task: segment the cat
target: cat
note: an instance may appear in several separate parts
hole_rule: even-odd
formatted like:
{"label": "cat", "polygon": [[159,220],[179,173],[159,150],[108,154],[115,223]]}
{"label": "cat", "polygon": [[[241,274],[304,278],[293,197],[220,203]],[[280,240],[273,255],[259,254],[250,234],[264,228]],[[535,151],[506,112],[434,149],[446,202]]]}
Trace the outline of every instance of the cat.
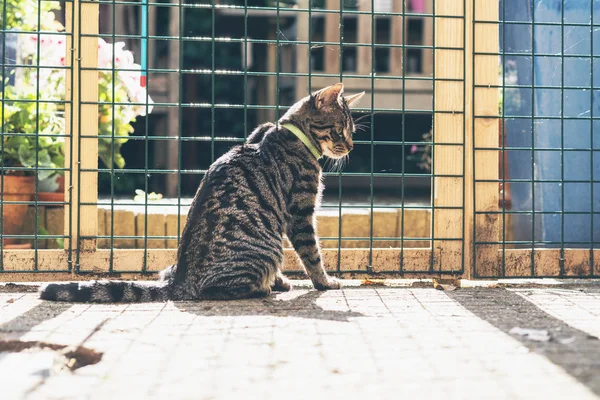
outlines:
{"label": "cat", "polygon": [[291,291],[291,283],[281,272],[283,257],[283,234],[286,233],[316,290],[340,289],[340,281],[329,276],[325,271],[315,227],[316,221],[315,211],[319,204],[322,192],[322,170],[318,159],[323,155],[335,159],[344,158],[353,148],[352,136],[355,128],[350,110],[365,93],[343,97],[343,84],[339,83],[315,92],[296,103],[281,117],[277,124],[267,123],[256,128],[243,145],[234,147],[211,165],[201,182],[191,205],[179,245],[176,264],[162,271],[158,281],[149,282],[101,281],[47,284],[40,289],[40,299],[75,302],[134,302],[180,300],[227,300],[264,297],[275,291]]}

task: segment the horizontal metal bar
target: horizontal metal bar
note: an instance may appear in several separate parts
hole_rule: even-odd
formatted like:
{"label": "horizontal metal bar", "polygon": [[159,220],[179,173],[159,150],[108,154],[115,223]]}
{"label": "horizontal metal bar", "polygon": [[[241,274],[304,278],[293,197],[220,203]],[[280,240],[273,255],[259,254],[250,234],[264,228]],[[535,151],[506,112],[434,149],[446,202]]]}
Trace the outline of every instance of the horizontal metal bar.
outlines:
{"label": "horizontal metal bar", "polygon": [[560,210],[554,211],[540,211],[536,210],[516,211],[507,210],[503,211],[501,210],[499,211],[475,211],[475,214],[480,215],[492,215],[496,214],[503,215],[503,214],[508,215],[568,215],[600,215],[600,211],[564,211]]}
{"label": "horizontal metal bar", "polygon": [[[9,235],[5,234],[0,234],[0,238],[23,239],[36,239],[42,240],[57,239],[68,238],[68,236],[64,235],[60,235],[50,234],[44,235],[40,233],[36,234],[13,234]],[[41,249],[36,249],[39,250]]]}
{"label": "horizontal metal bar", "polygon": [[[119,239],[138,239],[159,240],[174,240],[178,239],[178,236],[170,235],[172,236],[160,235],[114,235],[98,235],[94,236],[81,236],[81,238],[90,239],[108,239],[112,238]],[[463,238],[454,238],[410,237],[373,237],[372,241],[397,241],[401,240],[408,241],[459,241]],[[319,241],[367,241],[371,239],[369,236],[357,237],[348,237],[343,236],[339,237],[319,237]],[[49,236],[43,236],[44,239],[51,237]],[[23,238],[25,236],[18,236],[19,238]],[[42,238],[42,234],[37,236]]]}
{"label": "horizontal metal bar", "polygon": [[8,270],[0,268],[0,275],[5,274],[32,274],[47,273],[45,274],[52,273],[67,273],[71,272],[68,268],[66,269],[57,269],[45,270],[41,271],[36,269],[34,270],[18,270],[12,269]]}
{"label": "horizontal metal bar", "polygon": [[[237,10],[241,11],[240,16],[244,16],[244,12],[246,9],[249,17],[253,11],[273,11],[273,18],[277,15],[283,18],[292,15],[302,13],[309,13],[315,17],[328,14],[340,14],[340,10],[329,9],[313,7],[306,8],[252,6],[206,3],[195,4],[185,3],[171,3],[147,2],[147,6],[163,7],[167,8],[171,7],[197,9],[205,9],[219,11],[232,11]],[[374,17],[386,16],[431,18],[446,19],[465,19],[465,15],[449,15],[437,13],[436,14],[404,12],[361,11],[356,9],[344,8],[342,11],[343,15],[349,16],[354,15],[366,15]],[[116,3],[112,0],[81,0],[82,5],[88,3],[111,5],[127,5],[141,7],[141,3],[133,1],[117,1]]]}
{"label": "horizontal metal bar", "polygon": [[600,180],[582,179],[584,180],[560,179],[539,179],[521,178],[517,178],[505,179],[499,178],[501,179],[475,179],[475,182],[492,182],[499,183],[503,182],[510,183],[600,183]]}
{"label": "horizontal metal bar", "polygon": [[0,29],[0,33],[7,34],[5,33],[12,34],[23,34],[32,35],[30,34],[37,35],[51,35],[68,37],[72,37],[73,35],[72,33],[64,31],[53,31],[37,30],[25,31],[27,30],[9,29]]}
{"label": "horizontal metal bar", "polygon": [[48,134],[42,133],[26,133],[18,132],[20,133],[10,132],[0,132],[0,135],[6,137],[27,137],[31,138],[42,137],[65,138],[70,138],[71,136],[70,134],[62,133],[52,133]]}
{"label": "horizontal metal bar", "polygon": [[[5,64],[1,63],[0,66],[1,67],[13,69],[19,69],[42,70],[47,70],[45,69],[54,70],[70,70],[70,67],[57,65],[50,65],[28,64]],[[5,101],[12,101],[9,99],[5,99]]]}
{"label": "horizontal metal bar", "polygon": [[531,151],[548,152],[569,152],[573,151],[582,152],[590,152],[590,153],[598,151],[600,152],[600,147],[596,148],[573,148],[567,147],[563,148],[559,147],[557,148],[535,147],[508,147],[477,147],[473,150],[480,151],[526,151],[531,153]]}
{"label": "horizontal metal bar", "polygon": [[[400,203],[396,204],[378,204],[375,202],[373,206],[373,210],[386,209],[400,210],[403,209],[406,211],[415,210],[429,210],[436,209],[463,210],[463,206],[443,206],[421,205],[408,205]],[[133,207],[140,207],[145,205],[145,203],[121,203],[108,201],[106,202],[100,201],[96,203],[81,202],[81,206],[100,206],[107,207],[112,206],[121,208],[130,206]],[[368,209],[371,207],[370,203],[360,204],[322,204],[321,209]],[[183,204],[171,203],[166,203],[158,201],[148,201],[148,207],[179,208],[185,208],[190,206],[190,203]]]}
{"label": "horizontal metal bar", "polygon": [[[49,104],[71,104],[71,102],[66,100],[42,99],[36,99],[32,100],[26,99],[22,99],[16,98],[18,99],[3,99],[2,102],[3,104],[10,103],[28,103]],[[25,134],[21,133],[23,134],[21,135],[27,135]]]}
{"label": "horizontal metal bar", "polygon": [[502,279],[507,279],[507,280],[528,278],[545,279],[559,278],[564,279],[579,279],[584,277],[587,278],[600,278],[600,275],[595,274],[575,275],[568,275],[564,274],[550,275],[532,274],[524,275],[526,274],[510,275],[480,275],[474,272],[474,277],[478,279],[487,280],[489,279],[494,280],[501,278]]}
{"label": "horizontal metal bar", "polygon": [[[176,140],[195,142],[237,142],[242,143],[246,141],[243,137],[231,137],[217,136],[213,137],[207,136],[188,136],[184,137],[164,136],[137,136],[133,135],[126,138],[129,140],[141,140],[156,141],[160,140],[171,141],[178,141]],[[392,145],[396,146],[405,145],[418,145],[441,146],[456,146],[463,147],[464,143],[443,142],[408,141],[375,140],[373,141],[367,140],[359,140],[357,139],[352,141],[355,144],[384,145]],[[103,139],[109,139],[118,138],[121,136],[105,135],[80,135],[81,138],[94,139],[98,138]],[[359,137],[362,132],[358,132],[354,134]],[[45,135],[49,137],[54,135]],[[19,136],[23,134],[15,134]]]}
{"label": "horizontal metal bar", "polygon": [[[525,116],[513,115],[505,115],[504,118],[506,120],[524,120],[522,119],[530,120],[528,119],[537,120],[583,120],[581,121],[590,120],[600,120],[600,117],[596,117],[568,116],[545,116],[529,115]],[[474,118],[481,119],[503,119],[497,115],[474,115]]]}
{"label": "horizontal metal bar", "polygon": [[[331,73],[321,72],[304,73],[298,72],[283,72],[261,71],[249,71],[237,70],[200,68],[196,69],[167,69],[149,68],[148,73],[168,73],[190,75],[202,75],[235,76],[249,76],[266,77],[270,76],[289,77],[309,77],[336,78],[339,76]],[[371,79],[384,81],[387,80],[399,80],[403,77],[389,73],[377,73],[377,75],[370,75],[352,74],[348,73],[344,77],[354,79]],[[139,70],[122,68],[81,68],[82,71],[119,72],[139,72]],[[408,75],[404,78],[404,81],[419,81],[434,82],[432,77],[420,74]],[[435,82],[463,82],[464,78],[436,78]],[[423,90],[418,88],[410,90]],[[137,104],[135,103],[126,103],[129,104]],[[108,103],[113,105],[113,102]]]}
{"label": "horizontal metal bar", "polygon": [[[341,42],[291,40],[285,39],[260,39],[224,37],[196,36],[170,36],[150,35],[146,36],[131,34],[120,34],[116,35],[108,34],[83,34],[82,37],[102,38],[113,39],[141,40],[142,39],[171,41],[218,43],[239,43],[264,44],[281,46],[288,45],[311,45],[313,49],[322,46],[332,46],[339,47]],[[463,47],[450,47],[427,45],[405,44],[382,43],[342,42],[342,47],[396,48],[407,49],[448,50],[463,51]]]}
{"label": "horizontal metal bar", "polygon": [[[591,85],[584,86],[552,85],[537,85],[533,84],[531,85],[527,84],[509,85],[501,86],[503,85],[483,85],[474,85],[475,88],[482,88],[489,89],[493,88],[498,89],[545,89],[554,90],[595,90],[600,89],[600,86],[589,86]],[[506,93],[506,91],[503,92]]]}
{"label": "horizontal metal bar", "polygon": [[[600,244],[599,241],[590,242],[592,241],[543,241],[539,240],[527,241],[507,241],[475,241],[474,243],[477,245],[500,245],[504,244],[517,245],[525,245],[529,246],[536,245],[563,245],[563,247],[570,245],[587,245]],[[532,250],[525,248],[522,250]],[[515,250],[513,249],[505,249],[508,250]],[[545,250],[549,250],[546,247]]]}
{"label": "horizontal metal bar", "polygon": [[[589,53],[585,53],[565,54],[563,52],[555,53],[549,53],[535,52],[532,57],[536,57],[559,58],[561,59],[566,58],[591,58],[593,59],[600,58],[600,54],[598,55],[594,55]],[[532,54],[530,50],[529,51],[517,52],[506,52],[502,53],[488,52],[474,52],[474,56],[507,56],[516,57],[531,58]]]}
{"label": "horizontal metal bar", "polygon": [[[81,172],[93,172],[117,174],[168,174],[172,173],[191,174],[204,174],[208,171],[205,169],[146,169],[127,169],[119,170],[107,168],[89,169],[83,169],[82,167]],[[462,178],[463,174],[429,174],[407,173],[390,173],[374,172],[375,173],[344,172],[342,176],[352,176],[357,177],[361,176],[366,177],[392,177],[396,178],[407,177],[443,177]],[[338,176],[341,174],[337,172],[324,172],[324,175],[329,176]]]}
{"label": "horizontal metal bar", "polygon": [[[11,171],[24,171],[28,172],[47,171],[52,171],[56,172],[65,171],[69,171],[70,169],[71,168],[59,167],[55,167],[51,168],[47,167],[24,167],[10,166]],[[28,134],[29,138],[30,137],[36,138],[35,134]],[[5,168],[8,169],[10,167]]]}
{"label": "horizontal metal bar", "polygon": [[[0,200],[0,204],[1,203],[5,205],[12,204],[17,205],[42,206],[60,206],[69,205],[70,203],[65,201],[61,202],[53,201],[42,201],[38,200],[24,201],[16,201]],[[35,198],[37,199],[39,193],[43,193],[40,191],[35,192]]]}
{"label": "horizontal metal bar", "polygon": [[561,21],[562,22],[542,21],[523,21],[501,20],[474,20],[473,22],[476,24],[509,25],[541,26],[572,27],[600,27],[600,24],[588,23],[567,22]]}

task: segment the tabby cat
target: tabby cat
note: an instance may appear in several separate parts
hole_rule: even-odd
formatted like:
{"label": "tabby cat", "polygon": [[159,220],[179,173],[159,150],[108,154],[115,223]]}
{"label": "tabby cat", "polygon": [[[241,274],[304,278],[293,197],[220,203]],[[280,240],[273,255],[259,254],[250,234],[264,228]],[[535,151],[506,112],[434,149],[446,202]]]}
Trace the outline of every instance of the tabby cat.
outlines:
{"label": "tabby cat", "polygon": [[254,130],[244,145],[235,147],[212,164],[201,182],[191,206],[178,248],[177,263],[161,272],[160,281],[154,282],[95,281],[90,282],[49,284],[41,288],[41,299],[77,302],[125,302],[218,299],[238,299],[268,296],[272,291],[290,291],[291,283],[280,271],[283,260],[283,233],[287,234],[316,289],[320,290],[339,289],[341,284],[325,272],[315,229],[315,210],[321,198],[321,167],[318,160],[322,155],[335,159],[344,158],[353,148],[352,136],[355,126],[349,110],[365,93],[343,97],[343,85],[339,83],[318,91],[294,104],[276,124],[265,123]]}

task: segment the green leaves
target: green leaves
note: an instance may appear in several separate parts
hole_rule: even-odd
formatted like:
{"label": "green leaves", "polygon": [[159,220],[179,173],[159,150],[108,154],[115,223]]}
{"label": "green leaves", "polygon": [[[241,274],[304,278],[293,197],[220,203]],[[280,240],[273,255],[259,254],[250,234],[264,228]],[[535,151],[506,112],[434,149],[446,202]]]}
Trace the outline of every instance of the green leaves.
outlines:
{"label": "green leaves", "polygon": [[[4,157],[1,161],[3,167],[7,169],[11,167],[42,168],[45,170],[38,170],[37,174],[40,181],[58,172],[51,169],[63,168],[64,162],[64,156],[62,143],[51,137],[40,137],[36,139],[36,135],[28,135],[26,136],[5,136],[3,145],[4,149]],[[59,174],[63,171],[58,171]]]}
{"label": "green leaves", "polygon": [[3,168],[8,170],[12,167],[23,168],[32,168],[31,172],[21,172],[25,174],[33,174],[35,168],[45,168],[37,171],[38,179],[43,180],[56,173],[64,173],[55,169],[64,167],[64,139],[58,134],[64,134],[64,118],[60,117],[62,105],[50,102],[39,101],[34,90],[29,90],[25,87],[6,86],[4,93],[0,93],[0,96],[4,98],[4,126],[5,136],[2,144],[3,154],[0,164]]}
{"label": "green leaves", "polygon": [[[35,31],[38,25],[38,17],[41,24],[39,30],[41,31],[50,29],[54,20],[52,12],[60,9],[60,3],[56,1],[20,0],[6,0],[0,3],[0,22],[6,30],[15,29],[19,29],[25,31]],[[7,21],[2,21],[5,16]]]}
{"label": "green leaves", "polygon": [[36,159],[36,154],[35,149],[30,148],[27,144],[22,144],[18,150],[18,155],[20,164],[25,167],[33,167],[35,163]]}
{"label": "green leaves", "polygon": [[[56,19],[53,11],[60,10],[59,1],[20,0],[4,0],[4,5],[0,4],[0,22],[4,23],[6,30],[15,29],[24,33],[18,43],[17,64],[31,65],[33,68],[22,68],[14,86],[9,85],[5,77],[4,93],[0,93],[2,99],[3,115],[2,127],[5,135],[2,145],[4,151],[0,165],[5,168],[64,168],[64,163],[65,103],[65,70],[59,69],[34,67],[64,65],[65,41],[63,35],[50,35],[42,32],[61,32],[65,28]],[[151,112],[152,100],[146,95],[146,90],[139,85],[139,73],[135,69],[141,67],[133,62],[133,53],[124,50],[122,43],[110,44],[98,38],[99,56],[100,68],[112,68],[115,63],[115,71],[98,71],[98,94],[99,158],[108,167],[125,168],[125,160],[121,154],[121,146],[129,140],[136,117]],[[39,179],[45,179],[57,171],[38,171]],[[143,107],[144,100],[150,104]],[[45,44],[39,48],[38,42]],[[10,133],[22,135],[18,137]]]}

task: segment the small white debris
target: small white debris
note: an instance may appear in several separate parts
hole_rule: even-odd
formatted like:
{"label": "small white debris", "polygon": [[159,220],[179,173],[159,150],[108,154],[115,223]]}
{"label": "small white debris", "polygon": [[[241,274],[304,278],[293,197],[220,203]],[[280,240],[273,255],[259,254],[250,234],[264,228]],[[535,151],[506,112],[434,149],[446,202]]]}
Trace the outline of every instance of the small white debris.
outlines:
{"label": "small white debris", "polygon": [[574,342],[576,338],[573,335],[572,337],[566,338],[562,338],[558,339],[558,342],[562,344],[570,344]]}
{"label": "small white debris", "polygon": [[524,336],[529,340],[538,341],[542,342],[549,341],[551,338],[547,330],[543,330],[527,329],[518,327],[513,327],[508,333],[515,335]]}

